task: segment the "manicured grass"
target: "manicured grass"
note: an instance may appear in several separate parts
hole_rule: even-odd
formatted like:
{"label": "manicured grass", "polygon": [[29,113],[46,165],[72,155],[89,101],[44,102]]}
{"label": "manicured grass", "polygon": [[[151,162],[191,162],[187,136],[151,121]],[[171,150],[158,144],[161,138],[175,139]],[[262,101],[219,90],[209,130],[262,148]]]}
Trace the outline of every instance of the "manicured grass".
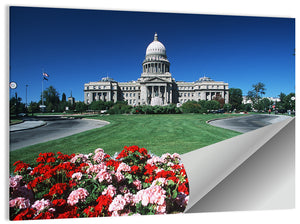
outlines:
{"label": "manicured grass", "polygon": [[206,115],[200,114],[173,114],[169,115],[165,115],[121,115],[99,116],[94,116],[93,119],[99,119],[111,122],[109,125],[96,129],[77,134],[67,137],[27,147],[14,151],[10,152],[10,165],[18,160],[30,163],[42,152],[56,152],[60,151],[67,154],[76,153],[87,153],[92,152],[97,148],[103,148],[105,152],[113,156],[116,152],[120,152],[124,146],[137,145],[145,148],[156,155],[160,155],[167,152],[172,153],[176,152],[181,154],[239,135],[240,133],[212,126],[205,121],[217,118],[234,116],[230,114],[210,114]]}

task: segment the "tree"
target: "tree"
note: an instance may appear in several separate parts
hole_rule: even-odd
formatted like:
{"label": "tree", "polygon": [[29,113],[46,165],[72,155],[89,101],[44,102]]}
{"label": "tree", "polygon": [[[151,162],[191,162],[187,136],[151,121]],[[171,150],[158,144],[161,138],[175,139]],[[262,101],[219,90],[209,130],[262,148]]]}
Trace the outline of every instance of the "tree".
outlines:
{"label": "tree", "polygon": [[261,96],[265,94],[265,92],[266,88],[265,90],[265,84],[264,84],[260,82],[251,86],[255,89],[252,89],[255,91],[256,95],[260,95],[261,99],[263,97]]}
{"label": "tree", "polygon": [[242,94],[242,90],[238,88],[230,88],[229,91],[229,102],[232,106],[232,110],[236,109],[237,110],[241,110],[242,106],[243,97]]}
{"label": "tree", "polygon": [[219,94],[215,94],[217,95],[213,97],[213,100],[217,101],[218,103],[219,101],[220,107],[220,108],[224,108],[223,107],[225,103],[225,99]]}
{"label": "tree", "polygon": [[260,82],[256,83],[258,84],[254,84],[252,85],[253,89],[248,92],[247,97],[249,100],[250,98],[253,103],[254,104],[258,104],[260,99],[263,97],[261,96],[265,94],[266,87],[265,89],[265,84],[264,84]]}
{"label": "tree", "polygon": [[16,92],[15,97],[14,97],[11,98],[9,104],[10,102],[10,116],[14,115],[17,116],[18,116],[19,113],[26,112],[25,104],[21,102],[22,100],[22,98],[18,97]]}
{"label": "tree", "polygon": [[62,99],[61,100],[62,102],[66,102],[66,94],[64,92],[62,95]]}
{"label": "tree", "polygon": [[28,107],[28,112],[31,113],[32,113],[32,117],[34,112],[35,113],[40,112],[39,104],[35,102],[31,101]]}
{"label": "tree", "polygon": [[220,103],[218,101],[212,100],[208,100],[210,101],[205,101],[205,108],[210,111],[215,110],[221,109],[220,108]]}
{"label": "tree", "polygon": [[232,107],[233,106],[229,103],[225,104],[224,104],[223,108],[226,112],[230,112]]}
{"label": "tree", "polygon": [[278,102],[276,102],[276,108],[280,111],[286,112],[288,110],[295,110],[295,101],[294,96],[295,98],[295,93],[291,93],[287,95],[286,94],[281,92],[279,95],[280,101]]}
{"label": "tree", "polygon": [[75,109],[76,111],[81,113],[87,110],[88,106],[83,102],[76,102],[75,107]]}
{"label": "tree", "polygon": [[101,100],[97,101],[93,101],[89,106],[89,109],[92,110],[96,110],[96,111],[100,110],[104,110],[106,109],[105,102]]}
{"label": "tree", "polygon": [[46,105],[47,111],[52,112],[50,111],[54,111],[52,110],[58,111],[59,107],[59,101],[60,103],[59,95],[58,91],[52,86],[50,86],[45,90],[43,92],[44,104]]}
{"label": "tree", "polygon": [[295,101],[294,96],[295,98],[295,93],[291,93],[287,95],[284,99],[284,108],[287,110],[295,110]]}
{"label": "tree", "polygon": [[262,99],[257,103],[253,105],[254,108],[259,111],[266,111],[271,108],[271,107],[273,103],[272,101],[267,98],[264,98]]}

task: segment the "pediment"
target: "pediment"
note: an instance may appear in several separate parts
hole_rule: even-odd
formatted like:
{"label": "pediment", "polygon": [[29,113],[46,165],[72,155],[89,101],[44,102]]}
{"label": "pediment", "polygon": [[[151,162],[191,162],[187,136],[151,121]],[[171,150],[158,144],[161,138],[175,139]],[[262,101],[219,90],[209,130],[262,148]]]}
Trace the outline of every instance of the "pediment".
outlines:
{"label": "pediment", "polygon": [[168,82],[170,81],[168,80],[163,78],[157,77],[152,77],[154,78],[150,78],[144,81],[147,82],[158,83],[165,82],[163,83]]}

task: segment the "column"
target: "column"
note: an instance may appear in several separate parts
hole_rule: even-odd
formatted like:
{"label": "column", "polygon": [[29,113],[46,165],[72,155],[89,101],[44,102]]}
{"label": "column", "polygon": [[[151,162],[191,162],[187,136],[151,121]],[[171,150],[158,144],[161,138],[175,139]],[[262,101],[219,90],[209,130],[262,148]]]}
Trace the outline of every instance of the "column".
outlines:
{"label": "column", "polygon": [[169,86],[167,83],[166,90],[166,101],[168,104],[169,100]]}
{"label": "column", "polygon": [[153,98],[154,92],[154,86],[151,86],[151,98]]}
{"label": "column", "polygon": [[166,86],[164,86],[164,98],[162,99],[164,99],[163,103],[166,104],[167,104],[166,97],[167,93],[166,90]]}

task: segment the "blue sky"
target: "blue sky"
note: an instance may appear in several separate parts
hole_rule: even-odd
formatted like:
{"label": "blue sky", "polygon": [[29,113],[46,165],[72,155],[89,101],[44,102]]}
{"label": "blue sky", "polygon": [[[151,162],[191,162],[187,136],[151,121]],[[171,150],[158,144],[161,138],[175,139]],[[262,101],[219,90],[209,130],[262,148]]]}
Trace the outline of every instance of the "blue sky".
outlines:
{"label": "blue sky", "polygon": [[229,88],[241,88],[245,96],[252,87],[252,83],[263,82],[266,86],[266,96],[276,97],[282,92],[286,93],[295,92],[295,59],[293,55],[295,47],[295,20],[290,18],[248,17],[165,13],[155,13],[64,9],[16,7],[10,7],[10,54],[9,58],[10,70],[9,81],[15,81],[18,85],[16,90],[11,91],[10,96],[17,92],[25,103],[26,84],[28,87],[28,102],[39,100],[42,88],[42,70],[50,75],[48,82],[44,80],[44,89],[51,85],[55,87],[61,95],[63,92],[70,96],[71,91],[76,100],[83,101],[84,96],[83,89],[84,83],[98,80],[107,75],[121,82],[136,80],[140,77],[147,46],[152,42],[154,33],[158,32],[158,39],[166,46],[168,58],[171,64],[170,71],[176,81],[195,81],[205,75],[217,81],[223,81],[229,83]]}

